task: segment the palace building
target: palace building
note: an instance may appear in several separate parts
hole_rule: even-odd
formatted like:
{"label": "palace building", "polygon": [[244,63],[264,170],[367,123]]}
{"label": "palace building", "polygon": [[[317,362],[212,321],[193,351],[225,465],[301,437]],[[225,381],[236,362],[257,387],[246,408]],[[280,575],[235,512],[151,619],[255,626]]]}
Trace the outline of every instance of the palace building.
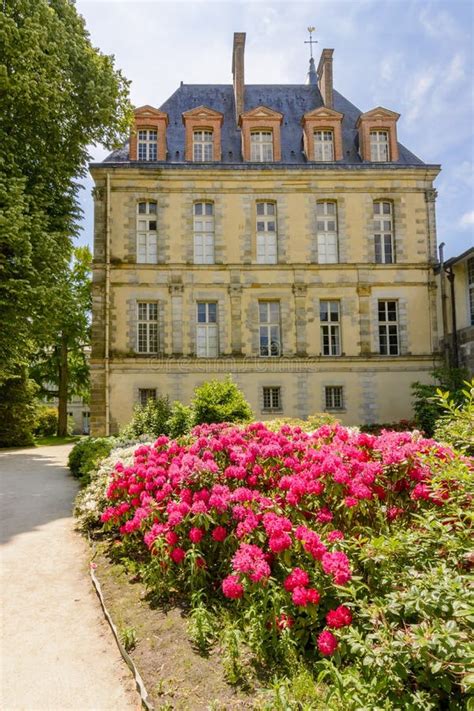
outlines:
{"label": "palace building", "polygon": [[320,410],[335,413],[346,424],[390,422],[411,416],[411,384],[415,381],[430,382],[438,341],[434,265],[437,259],[434,180],[441,168],[423,162],[398,141],[398,112],[378,106],[363,112],[333,88],[333,49],[323,49],[317,70],[312,57],[305,84],[246,85],[244,71],[245,33],[235,33],[232,60],[233,85],[181,84],[164,105],[137,107],[129,142],[100,163],[92,164],[95,206],[91,431],[95,435],[113,433],[130,419],[134,405],[160,393],[188,404],[197,385],[230,374],[244,392],[259,420],[277,416],[305,417]]}

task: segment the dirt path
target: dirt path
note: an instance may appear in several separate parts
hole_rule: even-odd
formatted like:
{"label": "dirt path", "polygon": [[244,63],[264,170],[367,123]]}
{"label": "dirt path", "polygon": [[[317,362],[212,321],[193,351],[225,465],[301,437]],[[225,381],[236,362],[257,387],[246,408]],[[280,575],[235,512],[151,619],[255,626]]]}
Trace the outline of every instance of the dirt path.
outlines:
{"label": "dirt path", "polygon": [[0,708],[4,711],[65,711],[69,709],[103,711],[138,711],[140,705],[129,670],[121,659],[88,578],[88,551],[84,541],[74,532],[71,510],[77,486],[64,465],[71,445],[0,452],[0,591],[1,595],[0,666]]}

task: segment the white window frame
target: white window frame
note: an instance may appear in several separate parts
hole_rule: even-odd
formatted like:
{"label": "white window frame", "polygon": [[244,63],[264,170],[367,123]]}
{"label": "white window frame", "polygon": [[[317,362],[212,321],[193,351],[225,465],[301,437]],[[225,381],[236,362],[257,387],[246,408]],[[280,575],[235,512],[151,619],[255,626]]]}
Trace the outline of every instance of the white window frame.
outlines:
{"label": "white window frame", "polygon": [[151,400],[155,401],[157,398],[157,392],[156,388],[138,388],[138,403],[141,407],[145,407],[148,401]]}
{"label": "white window frame", "polygon": [[324,356],[341,356],[341,332],[340,309],[340,301],[331,299],[332,300],[320,300],[320,320],[321,342],[321,354]]}
{"label": "white window frame", "polygon": [[212,129],[195,129],[193,132],[193,162],[209,162],[214,160],[214,133]]}
{"label": "white window frame", "polygon": [[387,130],[370,130],[370,154],[372,162],[386,162],[390,161],[390,132]]}
{"label": "white window frame", "polygon": [[258,302],[259,316],[259,355],[262,357],[280,357],[282,353],[280,313],[280,302],[272,300],[262,300]]}
{"label": "white window frame", "polygon": [[139,129],[137,139],[137,154],[138,160],[145,161],[157,161],[158,137],[158,133],[157,129]]}
{"label": "white window frame", "polygon": [[193,206],[194,264],[214,264],[215,258],[215,231],[214,204],[209,201],[197,201]]}
{"label": "white window frame", "polygon": [[325,410],[344,410],[344,386],[339,386],[331,385],[329,386],[325,386],[324,390],[325,404]]}
{"label": "white window frame", "polygon": [[250,159],[254,162],[269,162],[273,161],[273,156],[274,152],[273,145],[273,131],[266,129],[268,130],[252,130],[250,133]]}
{"label": "white window frame", "polygon": [[199,301],[196,306],[196,356],[206,358],[217,357],[219,353],[218,342],[218,304],[214,301],[207,302]]}
{"label": "white window frame", "polygon": [[470,319],[470,325],[474,327],[474,257],[472,257],[467,260],[466,267],[467,272],[468,294],[469,305]]}
{"label": "white window frame", "polygon": [[314,131],[313,135],[314,147],[314,160],[320,162],[329,162],[334,161],[334,131],[330,129],[319,129]]}
{"label": "white window frame", "polygon": [[321,200],[316,202],[316,225],[317,233],[318,263],[325,264],[334,263],[338,263],[339,259],[338,250],[338,225],[337,202],[333,200]]}
{"label": "white window frame", "polygon": [[397,299],[383,299],[378,301],[377,308],[379,348],[379,354],[386,356],[396,356],[400,355],[399,313],[399,305]]}
{"label": "white window frame", "polygon": [[392,264],[396,262],[395,255],[394,224],[393,213],[393,202],[386,200],[376,200],[373,204],[373,219],[374,241],[374,255],[375,263],[380,264]]}
{"label": "white window frame", "polygon": [[269,201],[257,201],[256,206],[256,245],[257,263],[264,264],[276,264],[278,256],[277,253],[277,207],[275,202]]}
{"label": "white window frame", "polygon": [[141,354],[156,354],[158,351],[158,304],[155,300],[154,302],[139,301],[137,304],[137,352]]}
{"label": "white window frame", "polygon": [[281,412],[283,408],[282,407],[281,386],[262,386],[262,397],[263,411],[268,412]]}
{"label": "white window frame", "polygon": [[137,203],[137,245],[136,249],[137,263],[157,263],[157,205],[156,201],[148,201],[142,200]]}

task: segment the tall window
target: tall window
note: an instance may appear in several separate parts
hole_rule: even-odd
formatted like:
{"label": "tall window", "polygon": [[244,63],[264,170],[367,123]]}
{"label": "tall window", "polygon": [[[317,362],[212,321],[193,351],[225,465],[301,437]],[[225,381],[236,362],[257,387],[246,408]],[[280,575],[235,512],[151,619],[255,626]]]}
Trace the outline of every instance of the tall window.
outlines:
{"label": "tall window", "polygon": [[145,407],[149,400],[156,401],[156,389],[150,388],[140,388],[138,391],[138,400],[140,406]]}
{"label": "tall window", "polygon": [[381,264],[389,264],[395,262],[394,245],[394,235],[393,212],[392,202],[387,201],[376,201],[373,205],[373,212],[374,224],[373,222],[374,237],[375,262]]}
{"label": "tall window", "polygon": [[334,160],[334,135],[332,130],[318,130],[314,132],[314,157],[315,161],[320,161],[322,162]]}
{"label": "tall window", "polygon": [[205,162],[213,160],[213,132],[210,130],[199,130],[193,132],[193,160],[197,162]]}
{"label": "tall window", "polygon": [[470,324],[474,326],[474,257],[467,260],[468,284],[469,296],[470,318]]}
{"label": "tall window", "polygon": [[267,411],[279,411],[282,409],[281,392],[281,387],[263,387],[263,409]]}
{"label": "tall window", "polygon": [[280,312],[280,304],[276,301],[259,301],[259,334],[260,356],[271,357],[281,356]]}
{"label": "tall window", "polygon": [[317,229],[318,263],[338,263],[338,239],[337,216],[337,209],[336,202],[332,201],[319,201],[316,208],[317,212]]}
{"label": "tall window", "polygon": [[213,204],[209,202],[200,202],[194,204],[194,260],[195,264],[214,264],[214,213]]}
{"label": "tall window", "polygon": [[343,386],[326,386],[325,389],[325,408],[328,410],[338,410],[343,409],[344,405],[343,394]]}
{"label": "tall window", "polygon": [[157,161],[157,144],[158,134],[157,130],[147,129],[140,129],[138,132],[138,160],[149,161]]}
{"label": "tall window", "polygon": [[371,161],[378,162],[384,162],[389,161],[389,135],[388,131],[375,130],[370,132],[370,149]]}
{"label": "tall window", "polygon": [[251,146],[251,161],[260,162],[273,161],[273,135],[271,131],[252,131],[250,136]]}
{"label": "tall window", "polygon": [[155,302],[138,302],[138,323],[137,344],[139,353],[158,353],[158,304]]}
{"label": "tall window", "polygon": [[157,263],[157,206],[156,202],[142,201],[137,204],[137,263]]}
{"label": "tall window", "polygon": [[339,356],[341,353],[340,341],[341,343],[340,332],[340,305],[339,301],[332,300],[328,301],[320,301],[321,344],[322,354],[330,356]]}
{"label": "tall window", "polygon": [[394,300],[384,301],[378,301],[378,318],[379,340],[379,351],[381,355],[399,355],[399,344],[398,315],[398,303]]}
{"label": "tall window", "polygon": [[197,336],[196,355],[199,357],[217,357],[218,353],[218,338],[217,315],[217,303],[213,302],[198,302],[197,307]]}
{"label": "tall window", "polygon": [[277,261],[277,240],[276,217],[276,204],[272,202],[257,202],[256,207],[257,218],[256,221],[256,233],[257,263],[275,264]]}

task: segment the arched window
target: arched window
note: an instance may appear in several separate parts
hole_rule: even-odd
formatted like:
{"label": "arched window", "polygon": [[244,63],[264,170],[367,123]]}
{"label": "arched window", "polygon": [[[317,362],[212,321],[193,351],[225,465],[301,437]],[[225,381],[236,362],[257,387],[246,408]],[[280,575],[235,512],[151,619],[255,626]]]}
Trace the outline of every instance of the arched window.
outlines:
{"label": "arched window", "polygon": [[389,264],[395,262],[394,239],[393,207],[391,201],[374,201],[373,208],[374,249],[375,255],[375,262],[379,264]]}
{"label": "arched window", "polygon": [[154,129],[140,129],[138,132],[138,160],[147,161],[156,161],[157,159],[158,131]]}
{"label": "arched window", "polygon": [[316,130],[313,135],[314,137],[314,160],[323,162],[332,161],[334,160],[334,134],[333,130]]}
{"label": "arched window", "polygon": [[194,238],[194,264],[214,264],[214,205],[210,202],[198,202],[194,204],[194,216],[193,220]]}
{"label": "arched window", "polygon": [[197,130],[193,131],[193,161],[198,162],[207,162],[213,160],[213,131],[208,129],[204,130]]}
{"label": "arched window", "polygon": [[273,135],[272,131],[264,130],[259,131],[252,131],[250,135],[251,151],[250,161],[265,162],[273,161]]}
{"label": "arched window", "polygon": [[153,201],[139,201],[137,207],[137,263],[157,263],[157,203]]}
{"label": "arched window", "polygon": [[323,264],[330,263],[338,263],[338,236],[337,213],[337,205],[335,201],[318,201],[316,206],[317,218],[317,236],[318,262]]}

